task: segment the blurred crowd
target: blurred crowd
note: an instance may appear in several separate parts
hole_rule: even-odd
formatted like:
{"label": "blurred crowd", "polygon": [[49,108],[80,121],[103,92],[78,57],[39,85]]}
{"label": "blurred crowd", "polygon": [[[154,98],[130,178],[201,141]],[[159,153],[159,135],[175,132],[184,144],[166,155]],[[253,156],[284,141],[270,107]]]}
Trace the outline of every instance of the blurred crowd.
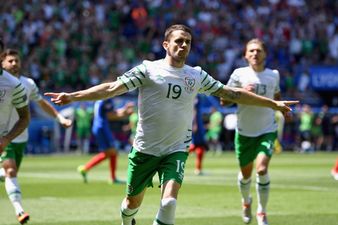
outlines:
{"label": "blurred crowd", "polygon": [[[107,79],[113,79],[144,59],[153,59],[165,56],[161,45],[163,32],[169,24],[184,23],[192,27],[194,34],[193,47],[188,64],[201,66],[219,80],[226,82],[233,68],[244,65],[242,54],[243,43],[254,36],[261,38],[268,44],[269,56],[267,62],[269,67],[280,69],[282,90],[289,97],[302,97],[304,91],[311,92],[306,77],[309,65],[337,65],[338,57],[338,20],[337,15],[338,5],[336,1],[327,0],[317,1],[293,0],[137,0],[87,0],[83,1],[67,0],[15,0],[2,2],[0,9],[0,33],[8,47],[16,48],[20,50],[24,59],[24,68],[36,81],[42,90],[74,90],[97,84]],[[305,78],[300,79],[299,73]]]}
{"label": "blurred crowd", "polygon": [[[311,89],[309,78],[309,66],[314,65],[338,65],[338,2],[330,0],[315,1],[295,0],[151,0],[86,0],[82,1],[68,0],[14,0],[2,2],[0,9],[0,35],[8,47],[17,49],[22,53],[24,72],[35,80],[42,92],[47,90],[60,91],[71,91],[85,88],[107,80],[114,80],[119,75],[146,59],[152,60],[163,57],[165,52],[162,47],[163,33],[167,26],[176,23],[184,23],[191,27],[194,33],[191,53],[187,62],[192,66],[199,65],[216,78],[226,83],[234,68],[246,65],[242,57],[243,43],[254,37],[262,38],[267,44],[268,50],[267,67],[279,69],[281,76],[281,87],[283,96],[287,98],[296,98],[305,103],[317,103],[321,101],[317,93]],[[301,148],[301,142],[311,140],[311,148],[315,149],[322,143],[324,149],[333,149],[335,145],[325,140],[314,140],[318,135],[306,136],[306,132],[301,131],[299,125],[302,120],[299,116],[291,125],[285,124],[286,140],[297,144],[291,148]],[[310,120],[315,127],[319,120],[314,113]],[[338,119],[332,115],[331,123],[336,124]],[[296,139],[291,140],[295,131],[299,134]],[[300,117],[305,109],[298,109]],[[330,132],[334,135],[338,132],[332,128]]]}

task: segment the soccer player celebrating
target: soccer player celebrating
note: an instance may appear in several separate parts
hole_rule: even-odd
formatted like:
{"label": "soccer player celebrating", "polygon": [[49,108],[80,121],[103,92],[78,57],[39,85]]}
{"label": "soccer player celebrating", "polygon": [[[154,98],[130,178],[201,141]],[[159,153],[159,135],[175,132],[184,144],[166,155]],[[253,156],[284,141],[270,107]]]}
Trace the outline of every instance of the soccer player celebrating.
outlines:
{"label": "soccer player celebrating", "polygon": [[[274,143],[277,137],[277,124],[275,120],[275,115],[274,110],[270,108],[245,105],[238,103],[238,120],[235,138],[235,147],[236,155],[239,161],[240,171],[238,177],[238,185],[242,196],[243,212],[243,219],[244,223],[250,223],[251,219],[251,209],[252,199],[250,193],[251,175],[253,170],[254,160],[256,160],[256,186],[258,202],[257,215],[256,214],[258,225],[268,225],[266,211],[270,186],[270,180],[268,172],[268,168],[274,147]],[[265,67],[266,47],[264,43],[258,39],[252,39],[245,45],[244,56],[248,62],[249,66],[237,69],[232,74],[227,84],[228,87],[244,88],[249,91],[271,99],[280,100],[281,98],[279,83],[279,75],[278,71],[269,69]],[[222,104],[227,104],[227,101],[222,100]]]}
{"label": "soccer player celebrating", "polygon": [[[58,113],[54,107],[39,94],[37,86],[33,80],[27,77],[20,75],[21,69],[21,62],[19,54],[16,50],[8,49],[1,54],[0,59],[2,68],[8,71],[17,78],[18,78],[24,87],[25,87],[28,101],[36,101],[41,108],[47,113],[56,119],[62,126],[66,128],[71,126],[72,121],[63,117],[62,115]],[[13,185],[7,185],[7,180],[16,180],[17,175],[19,170],[23,155],[24,150],[26,146],[28,139],[28,129],[25,129],[23,132],[10,142],[10,143],[7,147],[7,154],[2,155],[2,158],[4,166],[0,171],[0,177],[5,176],[6,178],[6,190],[8,194],[10,199],[12,199],[11,195],[18,195],[16,199],[21,199],[20,189],[16,182],[12,182]],[[19,115],[15,110],[10,116],[9,126],[13,127],[19,119]],[[17,214],[20,214],[23,210],[21,206],[12,201],[14,207],[15,207]],[[25,213],[18,217],[20,223],[24,223],[29,214]]]}
{"label": "soccer player celebrating", "polygon": [[185,163],[188,156],[188,150],[191,140],[194,99],[198,93],[210,94],[238,103],[268,107],[286,112],[290,110],[289,105],[297,103],[297,101],[277,101],[256,95],[243,89],[226,87],[199,67],[194,67],[184,64],[191,49],[192,31],[186,25],[171,25],[165,32],[164,39],[162,45],[166,52],[166,58],[154,61],[145,61],[122,75],[117,81],[98,85],[85,90],[68,93],[46,93],[55,104],[63,105],[76,101],[104,99],[114,97],[135,89],[139,87],[138,108],[139,120],[137,126],[137,132],[129,157],[127,184],[127,193],[121,205],[122,225],[128,225],[135,224],[135,216],[143,200],[147,187],[152,186],[153,176],[158,172],[161,188],[161,197],[159,209],[152,225],[167,225],[175,223],[175,213],[178,194],[183,180]]}
{"label": "soccer player celebrating", "polygon": [[[0,150],[1,158],[4,159],[3,166],[6,172],[5,183],[5,188],[9,198],[15,210],[18,221],[22,224],[26,223],[29,219],[29,215],[23,209],[21,201],[21,191],[16,177],[17,175],[17,170],[20,164],[22,157],[22,151],[12,146],[11,142],[26,129],[29,123],[29,111],[27,97],[25,88],[19,80],[0,67],[0,144]],[[9,123],[13,111],[17,114],[17,119],[11,127]],[[3,42],[0,40],[1,53],[3,49]]]}

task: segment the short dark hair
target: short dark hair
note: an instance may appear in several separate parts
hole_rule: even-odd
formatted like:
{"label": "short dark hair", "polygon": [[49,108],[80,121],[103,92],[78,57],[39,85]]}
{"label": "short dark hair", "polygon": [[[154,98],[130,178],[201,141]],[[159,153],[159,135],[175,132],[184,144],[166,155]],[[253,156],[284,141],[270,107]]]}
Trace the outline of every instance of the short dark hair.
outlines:
{"label": "short dark hair", "polygon": [[192,35],[192,31],[188,26],[181,24],[175,24],[173,25],[172,25],[166,29],[164,37],[165,42],[166,40],[167,42],[170,38],[171,33],[176,30],[181,30],[190,34],[191,35]]}
{"label": "short dark hair", "polygon": [[245,46],[243,50],[243,56],[245,56],[247,50],[247,46],[252,43],[260,44],[262,47],[265,53],[267,54],[267,47],[264,41],[258,38],[254,38],[250,40],[245,44]]}
{"label": "short dark hair", "polygon": [[2,61],[7,57],[5,56],[12,55],[10,56],[14,55],[18,55],[19,57],[20,53],[19,55],[19,51],[12,49],[7,49],[1,53],[0,56],[0,61],[2,64]]}

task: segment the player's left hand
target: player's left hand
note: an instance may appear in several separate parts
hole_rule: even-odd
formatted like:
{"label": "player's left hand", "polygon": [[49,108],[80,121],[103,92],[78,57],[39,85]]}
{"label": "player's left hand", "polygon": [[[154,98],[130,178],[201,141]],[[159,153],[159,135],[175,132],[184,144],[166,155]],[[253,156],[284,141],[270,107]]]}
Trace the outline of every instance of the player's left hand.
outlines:
{"label": "player's left hand", "polygon": [[297,104],[300,102],[298,101],[275,101],[276,105],[274,108],[275,110],[279,110],[280,111],[284,114],[291,111],[293,110],[288,106],[292,105]]}

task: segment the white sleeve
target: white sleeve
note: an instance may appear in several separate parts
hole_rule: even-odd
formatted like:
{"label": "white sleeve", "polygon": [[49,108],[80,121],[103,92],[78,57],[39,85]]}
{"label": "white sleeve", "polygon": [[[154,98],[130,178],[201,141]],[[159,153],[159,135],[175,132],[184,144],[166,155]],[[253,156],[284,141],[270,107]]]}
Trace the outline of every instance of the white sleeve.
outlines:
{"label": "white sleeve", "polygon": [[141,64],[137,66],[124,73],[124,74],[119,77],[118,76],[118,80],[122,81],[122,82],[126,87],[129,90],[127,91],[131,91],[139,87],[143,86],[146,81],[147,77],[146,76],[147,72],[145,64]]}
{"label": "white sleeve", "polygon": [[210,95],[215,92],[219,90],[219,89],[223,87],[223,85],[220,81],[216,80],[206,72],[203,70],[202,69],[200,74],[201,76],[201,87],[199,91],[199,93],[203,93],[209,95]]}

